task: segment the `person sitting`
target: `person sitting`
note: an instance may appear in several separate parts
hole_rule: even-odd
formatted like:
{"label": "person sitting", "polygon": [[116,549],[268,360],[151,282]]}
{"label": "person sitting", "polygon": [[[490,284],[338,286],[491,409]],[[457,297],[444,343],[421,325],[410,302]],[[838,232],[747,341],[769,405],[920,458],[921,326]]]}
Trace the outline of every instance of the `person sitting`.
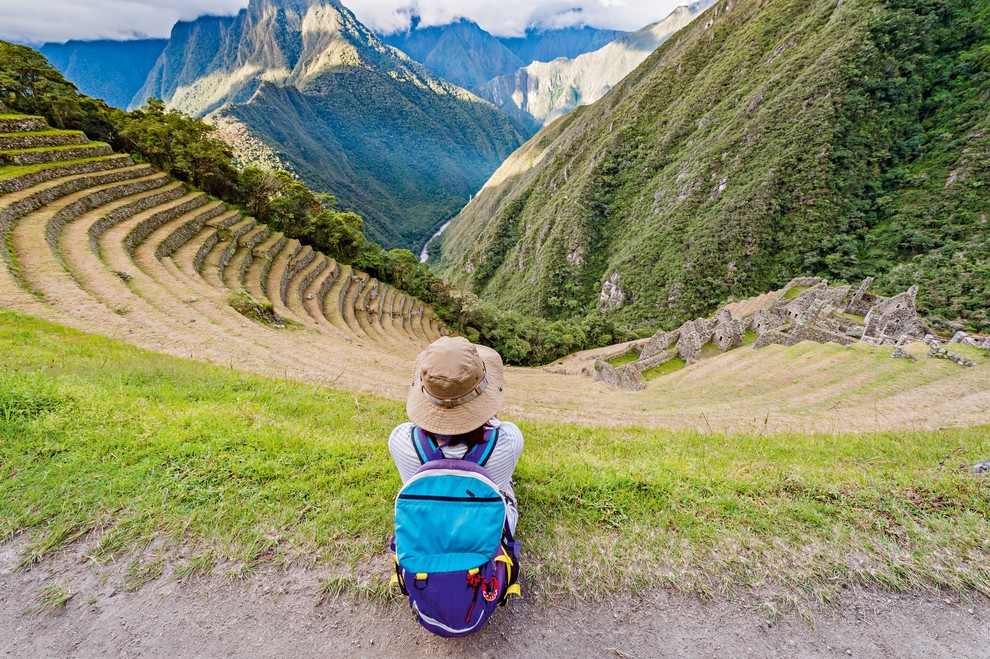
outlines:
{"label": "person sitting", "polygon": [[511,595],[519,595],[519,544],[514,538],[519,516],[512,477],[523,448],[523,434],[514,424],[498,420],[496,415],[503,401],[504,366],[498,352],[460,338],[443,337],[426,348],[417,358],[406,408],[410,421],[397,426],[389,436],[388,448],[403,482],[395,504],[394,568],[393,581],[407,597],[419,623],[433,633],[448,638],[468,636],[479,631],[498,606],[506,605]]}
{"label": "person sitting", "polygon": [[483,466],[506,499],[508,524],[511,532],[515,533],[519,513],[511,478],[524,446],[524,437],[516,424],[499,420],[496,415],[503,401],[504,366],[500,355],[490,348],[473,344],[461,337],[442,337],[421,353],[415,363],[412,386],[407,399],[407,416],[411,421],[400,424],[390,434],[388,445],[390,453],[405,485],[425,462],[417,449],[414,432],[417,427],[425,432],[446,458],[462,459],[496,429],[496,442]]}

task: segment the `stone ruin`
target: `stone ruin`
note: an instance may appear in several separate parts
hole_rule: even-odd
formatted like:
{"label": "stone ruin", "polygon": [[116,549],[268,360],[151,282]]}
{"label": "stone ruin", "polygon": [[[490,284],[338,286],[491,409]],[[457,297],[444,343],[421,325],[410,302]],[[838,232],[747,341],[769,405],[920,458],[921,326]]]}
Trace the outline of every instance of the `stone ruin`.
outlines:
{"label": "stone ruin", "polygon": [[[908,343],[923,342],[932,347],[927,357],[949,359],[963,366],[976,366],[973,362],[943,348],[918,313],[916,308],[917,286],[888,299],[868,292],[874,278],[868,278],[855,290],[850,286],[830,286],[820,278],[798,278],[791,281],[769,306],[744,318],[735,318],[727,307],[711,318],[688,321],[676,330],[659,332],[649,339],[632,344],[619,353],[597,360],[591,373],[594,378],[624,389],[640,390],[645,388],[644,372],[678,357],[689,365],[702,361],[704,352],[726,352],[746,345],[758,349],[774,344],[792,346],[804,341],[845,345],[863,342],[876,346],[893,346],[891,357],[918,360],[904,348]],[[959,332],[951,341],[990,350],[990,337],[978,337]],[[635,361],[616,367],[608,362],[633,353],[638,355]]]}

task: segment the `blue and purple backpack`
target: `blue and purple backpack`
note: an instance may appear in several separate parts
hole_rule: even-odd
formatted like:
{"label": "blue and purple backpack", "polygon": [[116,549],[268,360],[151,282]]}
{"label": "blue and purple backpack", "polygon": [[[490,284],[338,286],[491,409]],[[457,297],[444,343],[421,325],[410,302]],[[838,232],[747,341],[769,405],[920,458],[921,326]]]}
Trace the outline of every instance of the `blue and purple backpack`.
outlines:
{"label": "blue and purple backpack", "polygon": [[432,633],[448,638],[468,636],[480,630],[497,606],[504,606],[510,595],[519,595],[518,543],[514,541],[506,521],[506,501],[484,467],[497,442],[497,429],[486,429],[484,441],[476,445],[461,459],[446,459],[435,441],[421,429],[414,427],[410,436],[423,465],[402,488],[396,500],[394,549],[396,573],[393,580],[407,596],[420,624]]}

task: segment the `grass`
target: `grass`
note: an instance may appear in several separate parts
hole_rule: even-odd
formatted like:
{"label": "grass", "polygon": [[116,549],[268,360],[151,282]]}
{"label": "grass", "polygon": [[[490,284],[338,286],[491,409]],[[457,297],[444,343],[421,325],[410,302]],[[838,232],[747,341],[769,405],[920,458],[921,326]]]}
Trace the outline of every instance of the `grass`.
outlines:
{"label": "grass", "polygon": [[967,345],[959,343],[951,343],[945,345],[946,349],[974,362],[981,364],[990,361],[990,352],[979,347]]}
{"label": "grass", "polygon": [[608,361],[609,364],[616,368],[618,368],[622,366],[636,361],[640,358],[636,352],[632,351],[626,354]]}
{"label": "grass", "polygon": [[836,315],[861,325],[865,324],[865,316],[855,314],[847,313],[837,313]]}
{"label": "grass", "polygon": [[35,173],[50,168],[98,161],[108,159],[108,156],[98,156],[98,157],[61,161],[53,163],[43,163],[35,165],[16,165],[0,166],[0,180],[10,179],[19,176]]}
{"label": "grass", "polygon": [[740,347],[744,347],[752,345],[756,343],[759,337],[757,333],[751,330],[746,330],[744,334],[742,342]]}
{"label": "grass", "polygon": [[642,374],[645,380],[650,381],[682,369],[686,366],[686,362],[679,357],[676,357],[660,365],[646,370]]}
{"label": "grass", "polygon": [[789,289],[785,294],[785,300],[793,299],[799,296],[811,287],[805,286],[796,286]]}
{"label": "grass", "polygon": [[45,611],[54,612],[64,607],[72,598],[74,594],[66,589],[63,585],[55,583],[47,585],[38,591],[35,598],[35,605],[31,608],[35,611]]}
{"label": "grass", "polygon": [[17,154],[26,153],[60,151],[85,147],[108,146],[106,142],[91,141],[83,144],[58,145],[52,146],[45,146],[21,149],[0,150],[0,159],[17,155]]}
{"label": "grass", "polygon": [[38,131],[23,131],[4,133],[0,133],[3,137],[43,136],[50,136],[72,134],[78,134],[81,132],[77,130],[49,129],[48,130]]}
{"label": "grass", "polygon": [[[221,564],[232,575],[249,575],[260,566],[303,561],[335,566],[323,594],[387,598],[388,559],[384,556],[399,479],[387,453],[386,437],[404,417],[403,403],[248,375],[159,355],[0,310],[0,350],[5,362],[0,377],[0,542],[17,538],[24,564],[38,562],[81,539],[92,561],[128,560],[125,588],[135,588],[149,580],[215,574]],[[516,472],[526,585],[550,599],[569,596],[602,597],[620,591],[648,593],[661,586],[704,595],[740,592],[826,602],[844,585],[863,584],[899,590],[944,587],[990,595],[990,480],[972,475],[965,466],[990,456],[990,428],[853,435],[727,435],[640,429],[601,429],[562,424],[521,423],[528,443]]]}
{"label": "grass", "polygon": [[700,354],[700,360],[708,359],[718,357],[726,353],[713,344],[709,343],[701,347]]}

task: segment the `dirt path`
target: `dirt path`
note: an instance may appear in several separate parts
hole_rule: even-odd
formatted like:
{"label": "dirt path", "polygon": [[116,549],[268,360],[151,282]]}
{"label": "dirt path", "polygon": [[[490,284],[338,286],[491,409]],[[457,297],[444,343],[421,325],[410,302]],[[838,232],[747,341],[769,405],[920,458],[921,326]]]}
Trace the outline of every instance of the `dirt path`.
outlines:
{"label": "dirt path", "polygon": [[[71,551],[40,566],[15,572],[16,553],[10,544],[0,546],[0,657],[122,656],[395,657],[440,656],[467,657],[929,657],[978,658],[990,653],[990,604],[984,599],[961,599],[953,594],[893,594],[849,590],[834,606],[814,613],[812,623],[793,615],[771,621],[756,607],[742,601],[705,603],[691,597],[659,591],[644,599],[623,596],[608,602],[538,606],[532,598],[515,601],[509,608],[498,612],[483,632],[469,639],[447,641],[434,638],[416,625],[403,601],[395,600],[385,605],[321,598],[319,585],[327,576],[326,570],[296,568],[256,575],[250,582],[235,584],[217,577],[186,583],[158,581],[133,592],[118,590],[124,579],[124,565],[98,568]],[[59,582],[76,594],[60,611],[32,610],[40,587]]]}

